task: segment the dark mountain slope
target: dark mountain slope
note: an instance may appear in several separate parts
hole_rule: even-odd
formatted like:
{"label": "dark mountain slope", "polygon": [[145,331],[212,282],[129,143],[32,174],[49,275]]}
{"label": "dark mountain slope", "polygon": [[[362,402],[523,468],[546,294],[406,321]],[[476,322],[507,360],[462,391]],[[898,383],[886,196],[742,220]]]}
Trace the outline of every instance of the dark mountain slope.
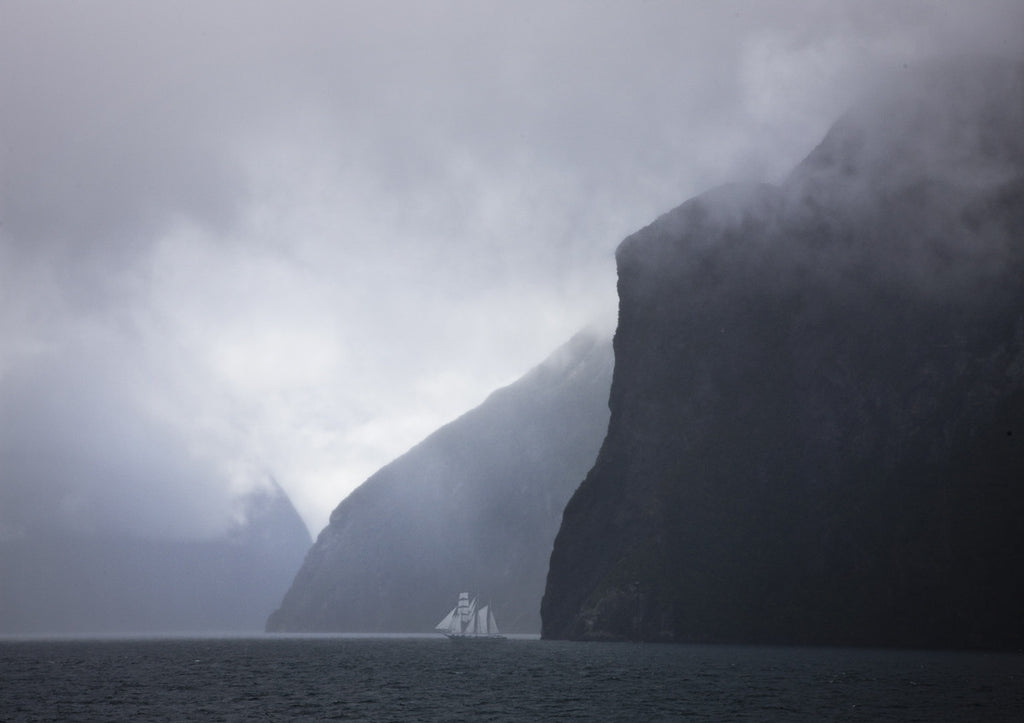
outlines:
{"label": "dark mountain slope", "polygon": [[429,631],[451,606],[458,592],[467,590],[485,595],[492,601],[500,626],[512,632],[536,632],[539,628],[539,605],[551,548],[564,505],[593,462],[608,424],[607,396],[613,367],[610,341],[580,334],[521,380],[492,394],[482,405],[444,427],[368,479],[336,508],[267,628],[271,631]]}
{"label": "dark mountain slope", "polygon": [[722,642],[1024,648],[1024,622],[1016,612],[1024,591],[1024,284],[1024,73],[1019,65],[968,60],[936,65],[908,75],[843,118],[784,184],[726,186],[691,200],[625,240],[618,251],[620,309],[609,430],[596,464],[569,503],[553,551],[542,611],[545,638],[631,638]]}

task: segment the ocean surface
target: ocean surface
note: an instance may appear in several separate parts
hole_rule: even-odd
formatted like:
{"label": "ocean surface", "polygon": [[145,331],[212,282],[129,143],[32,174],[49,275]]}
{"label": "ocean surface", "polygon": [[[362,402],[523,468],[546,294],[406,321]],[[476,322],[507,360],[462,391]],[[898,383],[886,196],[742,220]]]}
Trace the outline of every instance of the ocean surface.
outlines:
{"label": "ocean surface", "polygon": [[835,649],[550,642],[528,639],[493,642],[455,642],[439,637],[267,636],[253,637],[128,639],[0,639],[0,719],[7,721],[203,720],[208,721],[311,720],[426,721],[605,720],[816,721],[1024,721],[1024,655]]}

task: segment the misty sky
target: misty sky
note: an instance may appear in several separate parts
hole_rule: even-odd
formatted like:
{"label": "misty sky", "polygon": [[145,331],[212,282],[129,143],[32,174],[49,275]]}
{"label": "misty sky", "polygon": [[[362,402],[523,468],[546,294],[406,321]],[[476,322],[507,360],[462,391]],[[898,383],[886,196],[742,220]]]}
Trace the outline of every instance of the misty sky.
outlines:
{"label": "misty sky", "polygon": [[42,526],[186,537],[214,534],[233,520],[236,495],[272,476],[287,490],[314,535],[337,503],[376,469],[525,371],[585,325],[615,326],[614,248],[623,237],[699,191],[733,180],[777,181],[815,145],[834,118],[872,81],[940,52],[1020,53],[1024,16],[1019,2],[770,2],[208,2],[0,2],[0,537],[17,536]]}

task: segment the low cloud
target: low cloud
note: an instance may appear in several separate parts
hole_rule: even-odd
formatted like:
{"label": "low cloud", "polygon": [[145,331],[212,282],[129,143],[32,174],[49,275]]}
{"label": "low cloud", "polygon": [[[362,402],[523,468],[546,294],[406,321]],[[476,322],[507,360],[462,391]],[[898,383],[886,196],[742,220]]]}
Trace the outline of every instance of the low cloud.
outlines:
{"label": "low cloud", "polygon": [[530,367],[588,322],[615,323],[614,248],[622,238],[689,196],[731,180],[780,181],[872,79],[940,51],[1017,53],[1024,13],[1013,3],[845,2],[601,3],[303,3],[297,7],[267,2],[54,4],[6,1],[0,36],[0,218],[0,472],[5,527],[14,528],[64,505],[75,524],[118,525],[194,536],[229,523],[231,502],[249,481],[268,471],[286,488],[314,533],[340,499],[374,470]]}

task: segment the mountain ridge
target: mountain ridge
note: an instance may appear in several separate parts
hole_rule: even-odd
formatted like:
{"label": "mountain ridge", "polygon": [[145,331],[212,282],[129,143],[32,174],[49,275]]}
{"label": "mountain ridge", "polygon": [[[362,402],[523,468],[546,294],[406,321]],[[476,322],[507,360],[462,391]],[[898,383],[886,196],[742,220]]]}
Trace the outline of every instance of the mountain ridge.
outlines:
{"label": "mountain ridge", "polygon": [[593,332],[577,335],[517,381],[490,394],[482,404],[439,429],[373,475],[336,507],[279,607],[267,620],[267,631],[414,632],[431,630],[460,591],[467,590],[487,596],[503,631],[535,633],[539,628],[539,605],[550,549],[564,504],[592,462],[607,426],[607,393],[612,363],[610,340]]}

